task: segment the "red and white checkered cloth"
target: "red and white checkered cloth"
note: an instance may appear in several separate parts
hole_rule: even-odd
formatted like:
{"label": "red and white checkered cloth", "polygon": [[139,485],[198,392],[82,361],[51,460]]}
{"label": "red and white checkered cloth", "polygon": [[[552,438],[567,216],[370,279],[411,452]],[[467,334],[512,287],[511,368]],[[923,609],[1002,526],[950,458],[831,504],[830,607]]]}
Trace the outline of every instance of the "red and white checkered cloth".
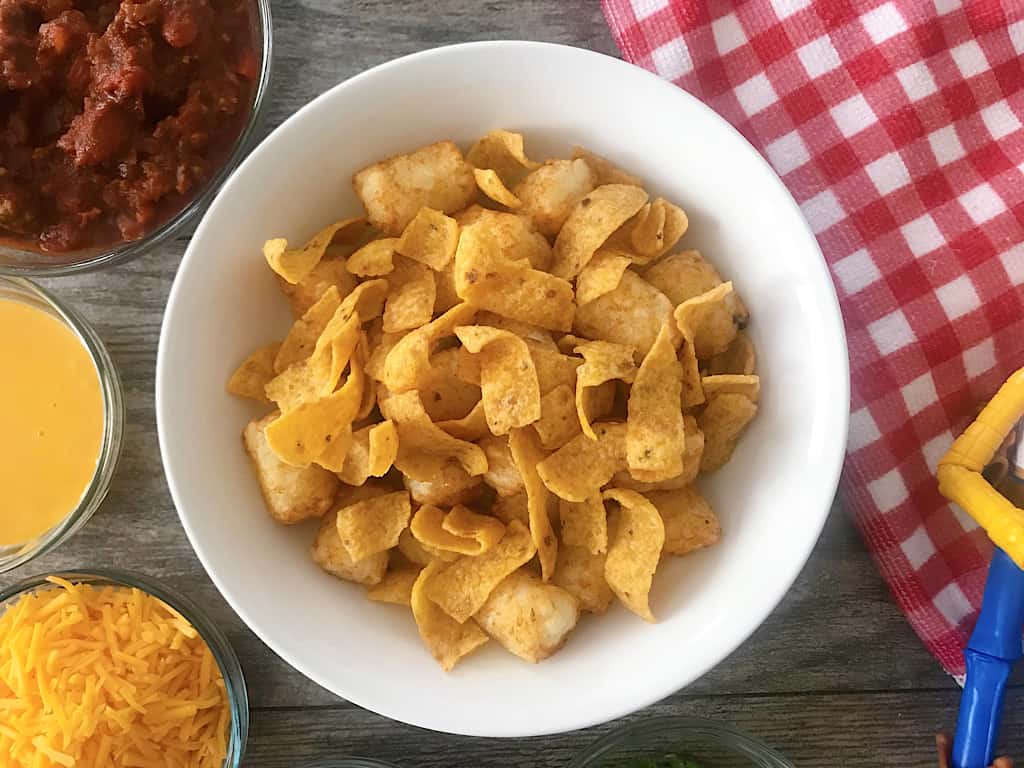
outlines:
{"label": "red and white checkered cloth", "polygon": [[852,371],[852,417],[842,492],[883,574],[915,630],[949,673],[963,675],[962,651],[980,603],[991,545],[970,518],[941,499],[934,477],[938,460],[981,405],[1024,358],[1024,0],[709,0],[603,0],[604,11],[624,58],[677,83],[727,118],[766,156],[802,208],[830,266],[845,317]]}

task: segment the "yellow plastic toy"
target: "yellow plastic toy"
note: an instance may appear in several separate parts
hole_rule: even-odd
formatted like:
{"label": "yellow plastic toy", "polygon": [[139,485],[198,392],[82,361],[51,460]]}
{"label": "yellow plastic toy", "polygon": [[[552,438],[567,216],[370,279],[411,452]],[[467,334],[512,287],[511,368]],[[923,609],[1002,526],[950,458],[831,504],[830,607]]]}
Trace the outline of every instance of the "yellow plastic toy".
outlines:
{"label": "yellow plastic toy", "polygon": [[1012,374],[965,432],[958,438],[940,462],[938,470],[939,490],[948,499],[961,507],[978,522],[996,546],[1000,547],[1018,566],[1024,569],[1024,512],[996,490],[982,475],[982,471],[994,458],[1004,442],[1024,415],[1024,367]]}
{"label": "yellow plastic toy", "polygon": [[[1013,666],[1024,652],[1021,639],[1024,622],[1024,511],[1011,500],[1024,498],[1024,367],[1011,376],[941,460],[938,469],[939,490],[946,498],[962,507],[983,528],[996,546],[990,566],[979,616],[964,652],[966,675],[951,757],[951,768],[983,768],[990,765],[997,739],[1006,684]],[[999,486],[1013,498],[1000,494],[982,472],[1001,468],[1009,474],[1008,482]],[[1008,445],[1007,456],[1000,455]]]}

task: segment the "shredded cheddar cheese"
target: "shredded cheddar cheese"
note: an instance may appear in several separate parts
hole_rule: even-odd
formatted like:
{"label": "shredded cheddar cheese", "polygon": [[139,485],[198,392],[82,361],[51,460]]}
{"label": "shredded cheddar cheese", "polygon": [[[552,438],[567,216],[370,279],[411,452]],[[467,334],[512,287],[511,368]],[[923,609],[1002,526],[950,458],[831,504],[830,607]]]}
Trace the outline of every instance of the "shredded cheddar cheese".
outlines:
{"label": "shredded cheddar cheese", "polygon": [[0,618],[0,764],[14,768],[82,768],[119,767],[218,768],[224,764],[231,712],[225,686],[209,647],[184,617],[160,600],[135,588],[73,584],[58,578],[49,579],[57,588],[37,590],[18,599]]}

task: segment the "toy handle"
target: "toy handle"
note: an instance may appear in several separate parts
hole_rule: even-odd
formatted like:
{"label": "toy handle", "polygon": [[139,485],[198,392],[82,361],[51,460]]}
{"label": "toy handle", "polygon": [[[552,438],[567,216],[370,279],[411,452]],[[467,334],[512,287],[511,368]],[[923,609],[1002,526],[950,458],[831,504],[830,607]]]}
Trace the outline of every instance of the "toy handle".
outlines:
{"label": "toy handle", "polygon": [[952,755],[952,768],[987,768],[992,762],[999,730],[1005,687],[1013,665],[1022,655],[1021,633],[1024,622],[1024,573],[1000,548],[996,548],[990,566],[979,617],[965,652],[966,678],[961,699]]}

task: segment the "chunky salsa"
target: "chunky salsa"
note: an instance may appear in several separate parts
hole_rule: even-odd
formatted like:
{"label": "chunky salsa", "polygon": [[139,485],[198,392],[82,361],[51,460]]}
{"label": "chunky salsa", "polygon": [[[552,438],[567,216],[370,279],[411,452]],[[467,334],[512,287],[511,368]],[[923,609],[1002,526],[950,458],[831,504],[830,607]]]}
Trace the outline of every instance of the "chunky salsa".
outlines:
{"label": "chunky salsa", "polygon": [[0,237],[7,242],[59,253],[138,239],[186,205],[227,157],[248,116],[260,64],[255,42],[253,0],[0,0]]}

